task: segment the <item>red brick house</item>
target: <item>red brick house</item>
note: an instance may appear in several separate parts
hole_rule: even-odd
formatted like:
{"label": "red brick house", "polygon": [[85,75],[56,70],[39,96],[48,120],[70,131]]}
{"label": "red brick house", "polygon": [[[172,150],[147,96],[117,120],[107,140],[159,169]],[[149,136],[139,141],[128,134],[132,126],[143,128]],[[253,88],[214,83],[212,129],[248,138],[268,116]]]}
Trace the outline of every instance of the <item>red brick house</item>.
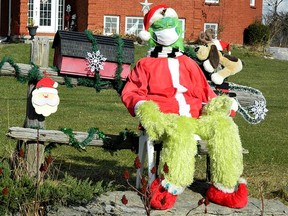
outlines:
{"label": "red brick house", "polygon": [[[54,36],[57,31],[66,28],[71,24],[71,15],[76,14],[77,17],[75,30],[82,31],[89,29],[95,32],[106,34],[119,33],[119,34],[132,33],[137,34],[143,27],[143,4],[148,3],[152,3],[151,7],[158,4],[165,4],[175,9],[181,19],[185,40],[193,40],[198,37],[198,33],[208,27],[215,27],[218,32],[218,37],[227,42],[241,44],[243,43],[243,33],[245,28],[256,20],[261,20],[262,16],[262,0],[162,0],[64,0],[0,0],[0,36],[15,35],[24,35],[28,36],[27,26],[28,18],[33,18],[38,27],[37,32],[37,36],[45,35]],[[69,15],[67,11],[67,5],[72,6]]]}

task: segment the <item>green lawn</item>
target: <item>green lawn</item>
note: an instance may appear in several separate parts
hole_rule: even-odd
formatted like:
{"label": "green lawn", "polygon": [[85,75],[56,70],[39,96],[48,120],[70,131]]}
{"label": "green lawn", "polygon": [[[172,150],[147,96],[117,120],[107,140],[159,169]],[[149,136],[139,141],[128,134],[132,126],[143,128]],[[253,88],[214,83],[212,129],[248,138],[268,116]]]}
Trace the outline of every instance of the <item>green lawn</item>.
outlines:
{"label": "green lawn", "polygon": [[[248,182],[250,196],[259,198],[259,190],[261,185],[265,185],[264,194],[266,198],[282,197],[282,201],[286,201],[281,191],[287,191],[288,169],[288,159],[287,155],[288,145],[288,138],[286,123],[288,118],[287,81],[287,75],[288,61],[282,61],[266,59],[261,55],[257,55],[247,49],[241,48],[234,48],[231,53],[244,61],[245,65],[242,71],[228,80],[230,81],[259,89],[266,96],[268,112],[265,120],[258,125],[250,125],[238,114],[235,119],[240,131],[243,147],[249,150],[249,154],[244,155],[244,176]],[[97,127],[105,133],[110,134],[117,134],[127,128],[137,132],[138,121],[130,116],[121,102],[115,90],[103,90],[97,94],[94,88],[82,87],[68,88],[64,86],[59,87],[60,104],[57,112],[46,118],[46,129],[58,129],[62,127],[69,127],[76,131],[86,131],[91,127]],[[116,184],[123,184],[122,175],[123,170],[127,168],[134,174],[133,162],[136,154],[129,150],[124,150],[113,152],[95,147],[88,147],[86,152],[80,152],[70,146],[59,146],[52,152],[61,171],[67,171],[72,175],[81,178],[90,177],[94,182],[103,179],[108,182],[114,180]],[[17,126],[22,126],[24,121],[26,105],[26,95],[27,85],[19,83],[12,77],[0,77],[0,84],[1,88],[0,103],[1,120],[0,125],[0,156],[5,157],[10,157],[16,142],[5,137],[8,127]],[[29,63],[29,45],[21,44],[12,44],[10,45],[0,45],[0,60],[6,55],[10,55],[16,63]],[[204,158],[197,160],[197,167],[196,178],[204,178]],[[136,60],[145,55],[146,47],[136,47]],[[51,48],[50,65],[52,65],[53,53]]]}

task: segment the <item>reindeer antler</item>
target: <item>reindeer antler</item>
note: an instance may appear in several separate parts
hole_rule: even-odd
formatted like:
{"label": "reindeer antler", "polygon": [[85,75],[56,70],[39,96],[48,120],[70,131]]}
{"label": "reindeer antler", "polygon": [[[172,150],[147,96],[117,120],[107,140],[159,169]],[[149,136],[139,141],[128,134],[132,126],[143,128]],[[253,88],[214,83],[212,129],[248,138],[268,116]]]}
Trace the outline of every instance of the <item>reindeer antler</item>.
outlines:
{"label": "reindeer antler", "polygon": [[199,37],[198,35],[199,40],[205,44],[207,44],[212,41],[207,41],[206,38],[206,36],[204,32],[202,31],[200,32],[199,33]]}

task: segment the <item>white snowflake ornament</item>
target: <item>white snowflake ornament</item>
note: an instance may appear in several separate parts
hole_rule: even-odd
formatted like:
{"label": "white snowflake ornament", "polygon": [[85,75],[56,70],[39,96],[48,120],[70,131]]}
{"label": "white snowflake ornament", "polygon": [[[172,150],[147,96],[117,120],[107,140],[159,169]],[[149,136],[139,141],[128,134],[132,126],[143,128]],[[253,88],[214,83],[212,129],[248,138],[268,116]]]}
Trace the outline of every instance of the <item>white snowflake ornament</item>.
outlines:
{"label": "white snowflake ornament", "polygon": [[99,50],[95,51],[97,52],[91,52],[93,53],[87,52],[87,56],[86,58],[87,62],[87,66],[90,71],[93,72],[101,70],[105,69],[104,68],[104,62],[108,59],[101,55]]}
{"label": "white snowflake ornament", "polygon": [[254,103],[254,104],[251,109],[251,112],[254,114],[256,119],[264,119],[265,117],[267,111],[268,113],[268,108],[267,110],[265,101],[261,100],[263,101],[257,101],[257,99]]}

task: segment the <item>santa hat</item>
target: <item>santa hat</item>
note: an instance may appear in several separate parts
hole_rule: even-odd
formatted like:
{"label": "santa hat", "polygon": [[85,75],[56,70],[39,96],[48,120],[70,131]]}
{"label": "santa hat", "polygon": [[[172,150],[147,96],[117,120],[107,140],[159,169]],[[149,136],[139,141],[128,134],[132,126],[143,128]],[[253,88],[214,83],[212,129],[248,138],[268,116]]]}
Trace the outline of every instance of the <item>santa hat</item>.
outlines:
{"label": "santa hat", "polygon": [[162,18],[167,17],[178,18],[178,16],[175,10],[171,8],[170,8],[166,5],[157,5],[150,9],[144,17],[144,26],[145,30],[142,30],[139,34],[139,36],[142,40],[147,41],[149,40],[151,36],[149,32],[148,31],[149,27],[156,21],[161,19]]}
{"label": "santa hat", "polygon": [[230,54],[231,54],[230,48],[230,44],[227,42],[221,40],[215,39],[214,38],[213,42],[216,46],[219,51],[222,51],[226,49],[229,55]]}
{"label": "santa hat", "polygon": [[47,77],[43,78],[39,81],[38,82],[36,85],[36,89],[39,90],[36,92],[52,93],[57,94],[57,90],[56,88],[58,87],[58,83],[51,79],[51,78],[50,78]]}

